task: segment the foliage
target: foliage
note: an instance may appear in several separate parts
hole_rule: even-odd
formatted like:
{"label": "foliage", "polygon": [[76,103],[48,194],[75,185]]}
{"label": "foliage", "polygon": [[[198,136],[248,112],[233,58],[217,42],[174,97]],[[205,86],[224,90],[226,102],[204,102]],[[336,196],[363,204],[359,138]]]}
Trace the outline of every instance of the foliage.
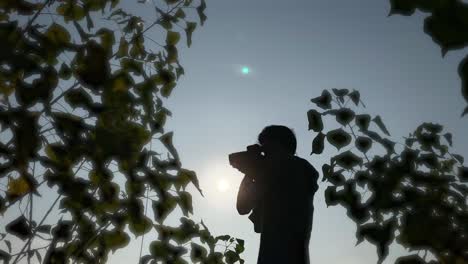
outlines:
{"label": "foliage", "polygon": [[[408,16],[413,15],[416,10],[431,14],[424,20],[424,30],[432,39],[436,43],[441,47],[443,56],[449,51],[452,50],[462,49],[468,47],[468,3],[461,0],[390,0],[391,8],[390,15],[396,14]],[[468,54],[461,62],[458,71],[462,81],[462,95],[468,103]],[[468,114],[468,105],[463,112],[462,116]]]}
{"label": "foliage", "polygon": [[[399,258],[395,263],[468,263],[468,257],[468,180],[468,168],[463,166],[464,158],[450,151],[452,144],[452,134],[444,132],[442,125],[430,123],[423,123],[401,143],[398,144],[388,138],[390,134],[381,117],[355,113],[353,109],[362,104],[359,92],[345,89],[334,89],[333,94],[326,90],[318,97],[311,100],[318,108],[312,109],[313,113],[319,113],[309,125],[311,129],[320,131],[313,142],[312,154],[321,154],[324,148],[325,141],[338,148],[339,153],[331,158],[329,164],[323,164],[323,180],[330,183],[325,192],[327,206],[341,205],[346,208],[347,216],[355,222],[357,228],[356,235],[358,244],[365,240],[376,246],[379,259],[378,263],[382,263],[388,254],[390,244],[396,242],[411,251],[424,250],[431,253],[437,260],[427,261],[417,254]],[[323,118],[336,118],[341,127],[324,132],[322,126]],[[351,100],[355,106],[348,106]]]}
{"label": "foliage", "polygon": [[[187,263],[188,257],[195,263],[244,263],[239,254],[244,250],[243,241],[226,236],[213,237],[203,223],[196,223],[188,217],[192,212],[192,197],[186,188],[191,184],[201,192],[195,173],[182,168],[177,151],[173,145],[173,133],[164,131],[165,121],[171,113],[162,102],[169,97],[184,70],[179,62],[177,46],[183,34],[189,47],[192,41],[191,37],[198,23],[193,20],[197,15],[202,25],[206,19],[204,0],[175,0],[153,1],[155,13],[154,21],[147,21],[142,17],[129,13],[118,0],[49,0],[43,1],[9,0],[0,2],[0,121],[2,134],[0,140],[0,179],[8,189],[0,191],[0,214],[12,215],[17,214],[15,219],[5,225],[5,233],[0,233],[1,244],[0,259],[7,263],[29,262],[34,258],[43,263],[105,263],[110,253],[126,246],[130,240],[129,232],[138,237],[152,231],[158,234],[159,239],[150,243],[149,255],[141,256],[140,263]],[[36,210],[41,194],[49,197],[55,193],[56,197],[48,210]],[[176,215],[177,206],[185,216],[180,219],[180,226],[172,227],[164,224],[166,217]],[[217,250],[217,244],[227,242],[222,252]],[[147,210],[153,211],[155,220],[147,216]],[[49,216],[58,210],[60,219]],[[13,253],[12,244],[16,245],[19,251]],[[151,5],[145,1],[133,4]],[[35,248],[36,242],[44,246]]]}

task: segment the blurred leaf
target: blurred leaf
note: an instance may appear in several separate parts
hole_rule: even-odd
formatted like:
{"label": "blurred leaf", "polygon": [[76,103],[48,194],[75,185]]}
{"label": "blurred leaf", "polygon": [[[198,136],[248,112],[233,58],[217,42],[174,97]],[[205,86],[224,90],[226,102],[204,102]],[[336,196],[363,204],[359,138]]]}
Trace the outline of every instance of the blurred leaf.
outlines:
{"label": "blurred leaf", "polygon": [[186,36],[187,46],[190,47],[192,43],[192,34],[196,28],[197,24],[198,23],[192,22],[187,22],[185,30]]}
{"label": "blurred leaf", "polygon": [[200,5],[196,8],[198,15],[199,16],[201,25],[203,26],[207,18],[204,12],[206,8],[206,4],[205,0],[201,0],[200,3]]}
{"label": "blurred leaf", "polygon": [[193,263],[199,262],[200,261],[204,261],[206,258],[208,253],[206,249],[202,246],[192,242],[191,245],[191,252],[190,257]]}
{"label": "blurred leaf", "polygon": [[192,199],[192,198],[191,194],[185,191],[180,191],[182,192],[179,192],[178,202],[181,209],[184,215],[184,216],[188,216],[189,214],[193,214]]}
{"label": "blurred leaf", "polygon": [[445,139],[446,139],[450,146],[452,146],[452,135],[451,133],[447,133],[443,135]]}
{"label": "blurred leaf", "polygon": [[308,118],[309,126],[309,130],[311,130],[311,129],[316,132],[319,132],[323,130],[323,124],[321,114],[317,111],[313,109],[310,109],[307,114]]}
{"label": "blurred leaf", "polygon": [[360,100],[360,95],[359,91],[355,90],[353,90],[349,95],[349,96],[353,102],[356,106],[359,104]]}
{"label": "blurred leaf", "polygon": [[333,88],[332,90],[335,95],[339,97],[342,97],[348,95],[349,91],[348,89],[341,89]]}
{"label": "blurred leaf", "polygon": [[390,136],[390,133],[388,131],[381,118],[378,114],[377,116],[373,117],[375,118],[371,120],[374,121],[377,125],[386,135]]}
{"label": "blurred leaf", "polygon": [[344,147],[348,145],[351,141],[351,136],[346,132],[342,129],[336,129],[328,132],[326,136],[328,142],[334,146],[339,150]]}
{"label": "blurred leaf", "polygon": [[7,192],[8,196],[15,197],[20,197],[30,192],[31,188],[28,181],[23,177],[20,177],[16,179],[9,177],[8,180],[8,185]]}
{"label": "blurred leaf", "polygon": [[321,132],[320,131],[314,139],[312,145],[312,150],[311,155],[314,154],[321,154],[323,151],[324,147],[324,143],[325,135]]}
{"label": "blurred leaf", "polygon": [[153,200],[152,203],[152,207],[155,214],[155,218],[158,222],[163,223],[166,218],[175,208],[177,204],[177,201],[175,197],[169,194],[165,194],[165,195],[160,197],[157,201]]}
{"label": "blurred leaf", "polygon": [[166,45],[171,46],[176,46],[180,39],[180,33],[172,31],[168,31],[166,37]]}
{"label": "blurred leaf", "polygon": [[23,240],[29,238],[32,234],[31,228],[28,223],[26,219],[23,215],[22,215],[17,218],[5,226],[5,230],[9,233]]}
{"label": "blurred leaf", "polygon": [[412,255],[400,257],[395,261],[395,264],[427,264],[427,262],[422,258],[419,255],[415,254],[413,255]]}
{"label": "blurred leaf", "polygon": [[350,151],[346,151],[332,158],[336,163],[338,165],[345,169],[350,170],[354,168],[356,166],[362,164],[362,158],[359,157]]}

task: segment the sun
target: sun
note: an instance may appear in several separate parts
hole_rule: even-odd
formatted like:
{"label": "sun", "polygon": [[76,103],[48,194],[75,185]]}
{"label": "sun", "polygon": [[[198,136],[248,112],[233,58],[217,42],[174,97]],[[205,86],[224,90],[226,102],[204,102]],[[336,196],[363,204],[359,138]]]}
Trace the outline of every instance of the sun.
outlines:
{"label": "sun", "polygon": [[223,193],[228,191],[230,188],[230,184],[228,180],[224,179],[220,179],[217,184],[217,187],[218,191]]}

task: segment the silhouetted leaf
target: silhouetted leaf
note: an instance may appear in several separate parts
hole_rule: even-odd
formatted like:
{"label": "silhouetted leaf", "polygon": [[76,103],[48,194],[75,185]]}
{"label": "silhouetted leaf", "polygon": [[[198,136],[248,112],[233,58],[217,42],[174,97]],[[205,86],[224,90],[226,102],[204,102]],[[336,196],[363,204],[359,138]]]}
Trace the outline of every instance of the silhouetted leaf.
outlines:
{"label": "silhouetted leaf", "polygon": [[350,170],[354,167],[358,165],[362,164],[362,158],[359,157],[350,151],[346,151],[332,158],[332,160],[336,162],[336,164],[342,167],[342,168]]}
{"label": "silhouetted leaf", "polygon": [[311,99],[311,102],[315,103],[317,106],[323,109],[329,109],[333,106],[331,106],[332,97],[329,91],[327,90],[323,90],[321,96]]}
{"label": "silhouetted leaf", "polygon": [[348,89],[341,89],[333,88],[332,90],[335,95],[339,97],[342,97],[348,95],[349,91]]}
{"label": "silhouetted leaf", "polygon": [[51,225],[42,225],[38,227],[37,226],[36,231],[39,232],[47,234],[50,234],[51,230]]}
{"label": "silhouetted leaf", "polygon": [[459,175],[458,173],[459,178],[463,181],[468,181],[468,167],[460,167],[459,170]]}
{"label": "silhouetted leaf", "polygon": [[321,132],[320,131],[314,139],[312,145],[312,150],[311,155],[314,154],[321,154],[323,151],[324,147],[324,143],[325,135]]}
{"label": "silhouetted leaf", "polygon": [[337,122],[344,126],[345,126],[351,122],[354,119],[355,115],[354,111],[348,108],[342,108],[336,111],[336,118]]}
{"label": "silhouetted leaf", "polygon": [[8,253],[0,249],[0,260],[3,260],[4,262],[4,263],[8,264],[11,258],[11,255]]}
{"label": "silhouetted leaf", "polygon": [[408,16],[413,15],[416,9],[415,1],[405,0],[390,0],[391,5],[391,9],[389,15],[398,14]]}
{"label": "silhouetted leaf", "polygon": [[160,199],[156,201],[152,200],[152,207],[155,214],[155,218],[158,222],[162,223],[166,218],[175,208],[177,204],[177,201],[175,197],[169,194],[165,194],[167,195],[160,197]]}
{"label": "silhouetted leaf", "polygon": [[383,225],[373,224],[375,223],[367,224],[363,225],[358,228],[357,233],[358,243],[364,238],[373,244],[377,245],[378,249],[378,253],[379,259],[378,263],[382,263],[383,260],[387,257],[388,253],[388,248],[394,238],[394,234],[395,228],[396,223],[394,219],[391,219],[386,221]]}
{"label": "silhouetted leaf", "polygon": [[190,257],[193,263],[199,262],[200,261],[204,261],[206,258],[208,253],[206,249],[202,246],[192,242],[191,245],[191,252]]}
{"label": "silhouetted leaf", "polygon": [[6,245],[9,253],[11,253],[12,248],[11,247],[11,242],[8,240],[4,240],[4,242]]}
{"label": "silhouetted leaf", "polygon": [[17,218],[5,226],[5,230],[9,233],[23,240],[24,240],[30,237],[32,233],[31,228],[26,219],[23,215],[22,215]]}
{"label": "silhouetted leaf", "polygon": [[376,123],[379,128],[387,135],[390,136],[390,133],[388,131],[381,118],[378,114],[377,116],[373,117],[375,118],[371,120]]}
{"label": "silhouetted leaf", "polygon": [[104,242],[106,246],[113,251],[114,253],[116,249],[122,248],[129,244],[130,239],[128,235],[124,232],[119,230],[114,230],[116,231],[105,231],[102,236]]}
{"label": "silhouetted leaf", "polygon": [[447,133],[443,135],[445,139],[446,139],[450,146],[452,146],[452,135],[451,133]]}
{"label": "silhouetted leaf", "polygon": [[[467,103],[468,103],[468,54],[460,63],[458,67],[458,73],[461,79],[462,83],[462,95]],[[462,116],[466,115],[468,112],[468,105],[463,112],[462,115]]]}
{"label": "silhouetted leaf", "polygon": [[196,9],[198,13],[198,17],[199,15],[201,25],[203,26],[207,18],[205,14],[204,15],[205,8],[206,10],[206,5],[205,0],[201,0],[200,4]]}
{"label": "silhouetted leaf", "polygon": [[419,255],[415,254],[416,255],[412,255],[400,257],[395,261],[395,264],[427,264],[427,262],[422,258]]}
{"label": "silhouetted leaf", "polygon": [[311,129],[316,132],[319,132],[323,130],[323,124],[321,114],[317,111],[313,109],[310,109],[307,114],[308,118],[309,126],[309,130],[311,130]]}
{"label": "silhouetted leaf", "polygon": [[190,214],[188,213],[193,214],[192,199],[192,197],[190,193],[183,191],[181,192],[179,192],[179,197],[178,201],[180,208],[181,208],[184,215],[184,216],[188,216]]}
{"label": "silhouetted leaf", "polygon": [[356,125],[358,126],[361,131],[365,131],[368,129],[371,119],[370,115],[364,114],[362,115],[356,115],[355,120]]}
{"label": "silhouetted leaf", "polygon": [[359,91],[353,90],[349,95],[349,96],[353,102],[356,106],[359,104],[360,100],[360,95]]}
{"label": "silhouetted leaf", "polygon": [[342,129],[336,129],[328,132],[326,136],[328,142],[337,148],[338,150],[348,145],[351,141],[351,136],[346,132]]}
{"label": "silhouetted leaf", "polygon": [[372,145],[372,141],[370,138],[366,137],[359,136],[355,141],[355,144],[358,149],[359,150],[364,153],[365,153],[370,149]]}
{"label": "silhouetted leaf", "polygon": [[196,25],[198,25],[194,22],[187,22],[185,30],[186,36],[187,46],[190,47],[192,43],[192,34],[196,28]]}

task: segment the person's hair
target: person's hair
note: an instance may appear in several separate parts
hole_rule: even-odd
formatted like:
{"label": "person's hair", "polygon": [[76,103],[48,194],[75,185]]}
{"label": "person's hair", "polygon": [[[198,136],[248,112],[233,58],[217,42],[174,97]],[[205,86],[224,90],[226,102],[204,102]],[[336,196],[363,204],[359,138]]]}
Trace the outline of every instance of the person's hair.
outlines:
{"label": "person's hair", "polygon": [[289,153],[293,155],[296,153],[297,143],[296,137],[293,131],[289,128],[285,126],[277,125],[271,125],[264,128],[258,137],[258,142],[262,145],[268,144],[268,142],[275,142],[279,144],[285,148]]}

